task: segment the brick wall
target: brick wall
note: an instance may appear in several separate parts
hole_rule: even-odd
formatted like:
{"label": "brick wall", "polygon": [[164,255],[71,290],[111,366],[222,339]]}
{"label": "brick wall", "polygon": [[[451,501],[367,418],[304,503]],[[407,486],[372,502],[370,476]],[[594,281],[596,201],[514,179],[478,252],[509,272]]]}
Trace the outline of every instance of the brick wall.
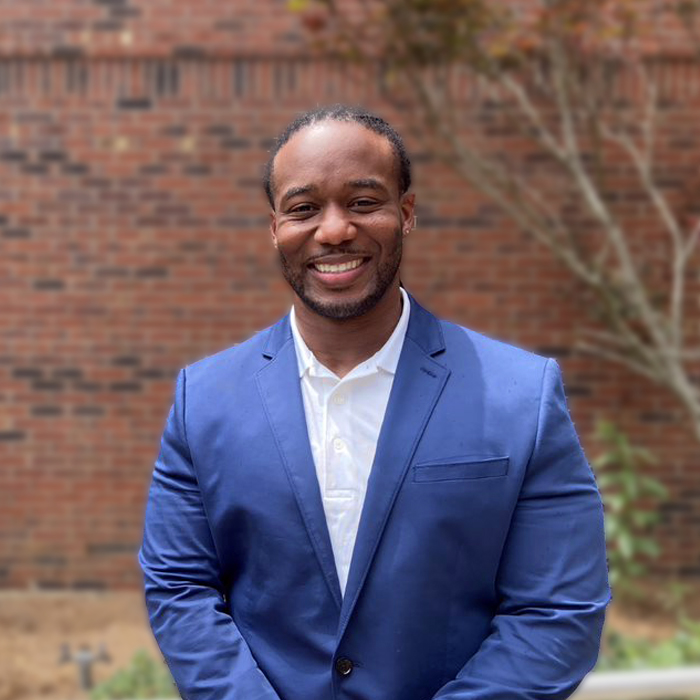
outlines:
{"label": "brick wall", "polygon": [[[284,3],[214,2],[186,3],[161,0],[0,3],[0,251],[0,587],[136,587],[141,584],[135,556],[140,540],[145,495],[179,367],[238,341],[275,320],[290,301],[276,273],[266,230],[268,215],[258,177],[272,137],[297,111],[327,101],[361,102],[381,112],[409,133],[410,113],[395,111],[383,100],[381,82],[373,74],[358,80],[326,62],[290,57],[301,43],[295,19],[284,15]],[[434,160],[420,142],[411,137],[420,225],[411,235],[403,280],[417,297],[436,312],[482,331],[558,358],[563,366],[572,413],[590,457],[596,452],[590,436],[596,419],[612,419],[660,458],[653,471],[669,488],[673,498],[663,507],[662,552],[656,572],[693,579],[700,577],[700,491],[699,448],[673,399],[647,382],[574,350],[580,326],[588,321],[586,297],[557,263],[488,202]],[[664,150],[669,185],[684,202],[698,183],[700,147],[695,125],[700,77],[697,66],[669,65]],[[654,221],[629,189],[627,173],[619,171],[620,207],[638,223],[639,239],[661,261],[666,253],[657,240]],[[691,300],[693,333],[698,332],[697,287]],[[485,110],[477,117],[493,120],[496,139],[498,114]],[[535,173],[539,154],[525,154]]]}

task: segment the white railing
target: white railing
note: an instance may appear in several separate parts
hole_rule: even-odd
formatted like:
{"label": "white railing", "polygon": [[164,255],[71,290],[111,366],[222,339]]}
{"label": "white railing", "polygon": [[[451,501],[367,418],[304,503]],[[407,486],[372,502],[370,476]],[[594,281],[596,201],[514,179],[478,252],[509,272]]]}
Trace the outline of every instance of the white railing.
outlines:
{"label": "white railing", "polygon": [[685,667],[679,668],[656,670],[605,672],[595,672],[586,677],[572,697],[572,700],[658,700],[700,698],[700,667]]}
{"label": "white railing", "polygon": [[[683,667],[679,668],[645,671],[595,672],[588,675],[571,698],[571,700],[673,700],[700,698],[700,667]],[[175,698],[165,698],[164,700],[175,700]]]}

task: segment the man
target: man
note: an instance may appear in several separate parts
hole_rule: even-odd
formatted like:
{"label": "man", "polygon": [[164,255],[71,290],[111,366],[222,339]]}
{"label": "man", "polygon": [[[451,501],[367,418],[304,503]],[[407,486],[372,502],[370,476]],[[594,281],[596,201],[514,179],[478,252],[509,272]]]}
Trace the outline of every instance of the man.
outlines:
{"label": "man", "polygon": [[304,114],[280,136],[267,170],[266,186],[271,206],[271,235],[294,297],[291,315],[244,343],[182,369],[150,489],[139,561],[144,573],[147,607],[153,632],[183,697],[189,700],[546,700],[568,697],[596,661],[605,607],[609,600],[601,501],[570,419],[556,363],[435,318],[405,292],[398,281],[403,238],[414,226],[414,196],[410,191],[410,165],[400,138],[386,122],[359,110],[338,106]]}

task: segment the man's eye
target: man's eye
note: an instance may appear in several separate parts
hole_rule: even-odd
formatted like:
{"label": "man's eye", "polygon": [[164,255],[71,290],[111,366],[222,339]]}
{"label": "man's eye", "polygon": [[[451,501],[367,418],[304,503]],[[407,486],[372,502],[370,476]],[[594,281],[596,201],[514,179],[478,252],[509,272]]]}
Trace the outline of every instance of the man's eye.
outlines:
{"label": "man's eye", "polygon": [[360,200],[355,200],[351,206],[367,207],[375,205],[377,203],[373,200],[367,199],[358,199]]}
{"label": "man's eye", "polygon": [[310,213],[314,211],[314,207],[309,204],[300,204],[290,209],[289,212],[291,214],[306,214]]}

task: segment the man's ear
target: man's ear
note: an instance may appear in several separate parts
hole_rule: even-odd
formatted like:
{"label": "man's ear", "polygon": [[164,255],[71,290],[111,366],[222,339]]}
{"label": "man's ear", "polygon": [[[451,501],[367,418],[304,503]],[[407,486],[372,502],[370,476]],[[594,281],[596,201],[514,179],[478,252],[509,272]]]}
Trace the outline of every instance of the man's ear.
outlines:
{"label": "man's ear", "polygon": [[274,248],[278,248],[277,234],[276,236],[277,224],[276,215],[274,210],[270,210],[270,226],[269,228]]}
{"label": "man's ear", "polygon": [[405,193],[401,199],[401,209],[403,221],[403,234],[405,235],[415,227],[415,216],[414,212],[415,204],[415,193]]}

